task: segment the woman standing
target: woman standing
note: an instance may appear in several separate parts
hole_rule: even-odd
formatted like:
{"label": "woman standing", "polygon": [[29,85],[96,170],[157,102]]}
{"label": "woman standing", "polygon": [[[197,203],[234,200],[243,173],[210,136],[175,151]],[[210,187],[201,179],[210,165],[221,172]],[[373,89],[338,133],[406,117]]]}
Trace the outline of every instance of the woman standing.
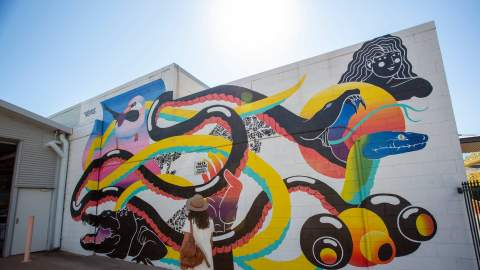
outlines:
{"label": "woman standing", "polygon": [[193,270],[213,270],[212,241],[212,235],[214,231],[214,227],[213,220],[209,216],[207,209],[208,209],[208,201],[202,196],[198,194],[187,200],[186,206],[189,211],[188,218],[183,228],[184,238],[182,246],[187,242],[189,237],[194,237],[195,243],[204,255],[204,259],[201,264],[193,268]]}

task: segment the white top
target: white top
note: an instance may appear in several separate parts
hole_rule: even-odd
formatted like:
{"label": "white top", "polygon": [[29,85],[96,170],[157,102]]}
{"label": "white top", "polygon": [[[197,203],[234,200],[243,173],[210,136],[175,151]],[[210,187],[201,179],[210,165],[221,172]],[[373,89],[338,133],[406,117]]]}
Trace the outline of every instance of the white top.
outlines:
{"label": "white top", "polygon": [[[211,238],[214,231],[214,226],[213,221],[210,217],[209,222],[209,227],[204,229],[199,229],[196,224],[192,220],[193,228],[193,236],[195,240],[196,245],[202,250],[205,256],[205,260],[206,258],[210,264],[210,268],[208,268],[206,262],[204,261],[198,266],[193,268],[193,270],[213,270],[213,260],[212,251]],[[183,233],[184,232],[190,233],[190,221],[187,219],[182,229]]]}

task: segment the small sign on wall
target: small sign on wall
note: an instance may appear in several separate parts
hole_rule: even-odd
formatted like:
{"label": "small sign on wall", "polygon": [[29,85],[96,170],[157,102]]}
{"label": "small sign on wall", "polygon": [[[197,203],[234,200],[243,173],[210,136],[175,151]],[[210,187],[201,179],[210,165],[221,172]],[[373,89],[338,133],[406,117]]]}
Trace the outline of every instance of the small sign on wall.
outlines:
{"label": "small sign on wall", "polygon": [[85,102],[81,104],[80,115],[80,124],[84,124],[93,122],[93,121],[98,119],[102,119],[103,115],[102,107],[101,106],[99,102]]}
{"label": "small sign on wall", "polygon": [[195,175],[197,175],[207,173],[208,165],[207,161],[203,160],[202,161],[198,161],[195,163],[195,167],[194,171]]}

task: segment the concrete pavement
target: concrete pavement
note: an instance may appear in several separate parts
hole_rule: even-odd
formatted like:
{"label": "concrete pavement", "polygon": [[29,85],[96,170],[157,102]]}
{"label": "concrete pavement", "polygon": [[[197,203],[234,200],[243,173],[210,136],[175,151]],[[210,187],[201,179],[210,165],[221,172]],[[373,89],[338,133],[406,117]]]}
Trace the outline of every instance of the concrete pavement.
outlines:
{"label": "concrete pavement", "polygon": [[73,254],[61,251],[57,251],[53,252],[47,252],[33,253],[31,257],[32,261],[28,263],[22,263],[23,255],[7,257],[8,258],[0,258],[0,269],[5,270],[87,270],[101,270],[105,269],[118,270],[126,269],[131,270],[162,270],[162,268],[127,262],[102,256],[85,256]]}

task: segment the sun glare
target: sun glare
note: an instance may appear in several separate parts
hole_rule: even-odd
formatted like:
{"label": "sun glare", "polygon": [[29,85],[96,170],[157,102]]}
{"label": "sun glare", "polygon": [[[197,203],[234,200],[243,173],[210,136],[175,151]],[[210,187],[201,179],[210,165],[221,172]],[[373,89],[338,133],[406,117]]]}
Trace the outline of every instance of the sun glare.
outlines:
{"label": "sun glare", "polygon": [[290,47],[292,35],[294,31],[298,31],[298,18],[297,3],[293,0],[245,0],[239,1],[216,0],[209,2],[207,15],[208,20],[210,41],[214,43],[218,48],[226,53],[233,53],[238,57],[243,59],[252,57],[259,58],[263,58],[268,57],[268,51],[272,54],[280,52]]}

